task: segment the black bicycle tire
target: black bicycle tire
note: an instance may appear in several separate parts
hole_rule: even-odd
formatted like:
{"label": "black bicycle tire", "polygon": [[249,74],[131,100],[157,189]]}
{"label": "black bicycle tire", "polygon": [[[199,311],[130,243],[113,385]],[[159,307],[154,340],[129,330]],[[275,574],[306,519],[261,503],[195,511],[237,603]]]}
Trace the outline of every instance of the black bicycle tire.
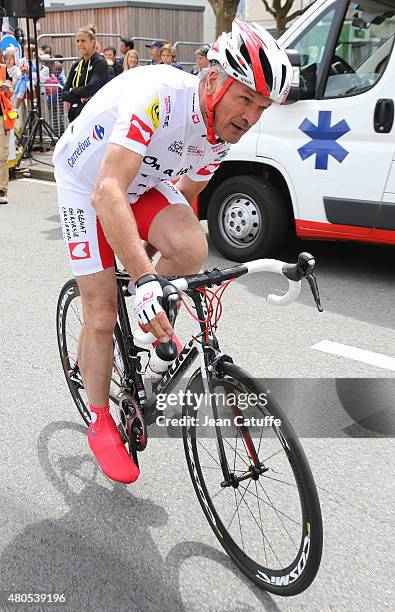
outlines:
{"label": "black bicycle tire", "polygon": [[[322,554],[323,538],[322,518],[318,496],[313,476],[303,449],[295,433],[286,416],[270,394],[268,394],[268,412],[281,419],[281,432],[289,446],[294,465],[290,463],[300,495],[304,498],[306,507],[301,514],[309,519],[302,522],[310,525],[310,531],[304,530],[295,564],[296,569],[303,554],[303,547],[308,536],[308,552],[306,561],[300,575],[290,584],[291,568],[287,567],[289,582],[279,585],[272,582],[283,573],[275,570],[269,578],[264,568],[247,557],[228,533],[222,523],[209,494],[200,465],[199,453],[196,442],[194,425],[183,425],[183,442],[188,467],[192,482],[201,507],[213,531],[221,545],[245,575],[262,589],[281,596],[294,596],[308,588],[313,581],[319,569]],[[261,384],[255,381],[239,367],[230,363],[223,363],[223,373],[242,383],[258,395],[266,390]],[[203,389],[200,368],[192,376],[188,384],[187,391],[202,393]],[[183,404],[182,416],[189,417],[194,416],[194,409],[190,402]],[[268,582],[258,575],[258,569],[271,580]],[[193,455],[194,466],[191,461],[190,448]],[[295,476],[295,466],[299,479]]]}
{"label": "black bicycle tire", "polygon": [[[62,288],[58,299],[56,319],[57,327],[57,335],[58,347],[64,374],[71,394],[78,410],[85,424],[89,426],[90,420],[86,417],[89,411],[78,390],[71,380],[67,373],[65,361],[68,353],[67,348],[67,342],[64,333],[66,327],[65,322],[69,305],[74,298],[80,296],[78,285],[75,279],[69,279]],[[120,350],[120,357],[124,367],[126,362],[125,351],[122,334],[118,322],[114,330],[115,341]]]}

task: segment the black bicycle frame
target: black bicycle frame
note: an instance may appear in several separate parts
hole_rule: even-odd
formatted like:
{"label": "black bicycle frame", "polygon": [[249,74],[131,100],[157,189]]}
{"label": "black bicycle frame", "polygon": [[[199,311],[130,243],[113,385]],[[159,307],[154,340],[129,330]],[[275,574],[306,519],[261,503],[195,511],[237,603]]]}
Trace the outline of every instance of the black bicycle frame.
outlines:
{"label": "black bicycle frame", "polygon": [[[206,295],[194,289],[185,291],[194,303],[201,332],[201,340],[190,339],[168,370],[155,386],[153,398],[149,398],[149,409],[155,412],[155,397],[160,393],[168,393],[173,389],[184,373],[198,356],[199,352],[195,345],[196,341],[200,341],[202,345],[209,392],[211,392],[213,368],[209,369],[220,354],[218,341],[210,325],[206,331],[206,321],[208,317],[208,308]],[[133,395],[144,415],[147,407],[147,396],[142,377],[140,353],[150,351],[135,345],[126,306],[125,297],[130,279],[127,273],[117,270],[116,274],[118,287],[118,318],[124,344],[127,370],[125,374],[125,386]],[[217,437],[217,442],[220,462],[225,480],[230,481],[230,475],[218,419],[218,413],[214,394],[211,394],[211,404]],[[245,274],[244,269],[240,266],[240,273]]]}

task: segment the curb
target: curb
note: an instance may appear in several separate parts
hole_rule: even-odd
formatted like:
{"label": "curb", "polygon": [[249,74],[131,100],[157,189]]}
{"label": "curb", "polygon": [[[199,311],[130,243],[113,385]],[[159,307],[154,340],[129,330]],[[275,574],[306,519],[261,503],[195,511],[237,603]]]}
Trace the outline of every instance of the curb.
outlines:
{"label": "curb", "polygon": [[27,169],[30,173],[31,177],[37,179],[55,182],[55,179],[53,170],[48,169],[36,168],[32,167]]}

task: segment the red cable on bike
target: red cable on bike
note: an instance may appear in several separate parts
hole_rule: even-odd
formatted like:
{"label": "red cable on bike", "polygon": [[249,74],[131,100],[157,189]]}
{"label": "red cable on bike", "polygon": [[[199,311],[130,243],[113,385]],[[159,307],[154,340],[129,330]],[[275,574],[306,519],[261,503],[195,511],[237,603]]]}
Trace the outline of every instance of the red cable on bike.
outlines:
{"label": "red cable on bike", "polygon": [[[214,323],[211,323],[212,327],[216,327],[223,313],[222,298],[225,291],[231,282],[233,282],[236,278],[232,278],[218,287],[216,291],[212,291],[206,288],[199,288],[196,290],[205,295],[208,301],[208,315],[206,319],[200,320],[191,310],[182,297],[182,301],[186,308],[188,313],[192,316],[193,319],[200,323],[206,324],[205,337],[206,342],[208,342],[208,333],[209,325],[213,316],[214,316]],[[217,302],[215,309],[215,314],[213,304],[215,298]],[[198,337],[194,337],[195,341]]]}

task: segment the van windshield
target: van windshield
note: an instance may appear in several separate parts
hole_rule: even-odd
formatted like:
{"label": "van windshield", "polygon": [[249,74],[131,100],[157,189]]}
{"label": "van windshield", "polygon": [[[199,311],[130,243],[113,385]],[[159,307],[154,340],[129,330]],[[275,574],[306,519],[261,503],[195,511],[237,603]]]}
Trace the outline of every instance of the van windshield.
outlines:
{"label": "van windshield", "polygon": [[395,35],[395,3],[388,0],[363,0],[359,2],[350,2],[338,39],[331,63],[324,94],[325,97],[331,97],[356,94],[369,89],[378,81],[385,69],[393,47]]}

